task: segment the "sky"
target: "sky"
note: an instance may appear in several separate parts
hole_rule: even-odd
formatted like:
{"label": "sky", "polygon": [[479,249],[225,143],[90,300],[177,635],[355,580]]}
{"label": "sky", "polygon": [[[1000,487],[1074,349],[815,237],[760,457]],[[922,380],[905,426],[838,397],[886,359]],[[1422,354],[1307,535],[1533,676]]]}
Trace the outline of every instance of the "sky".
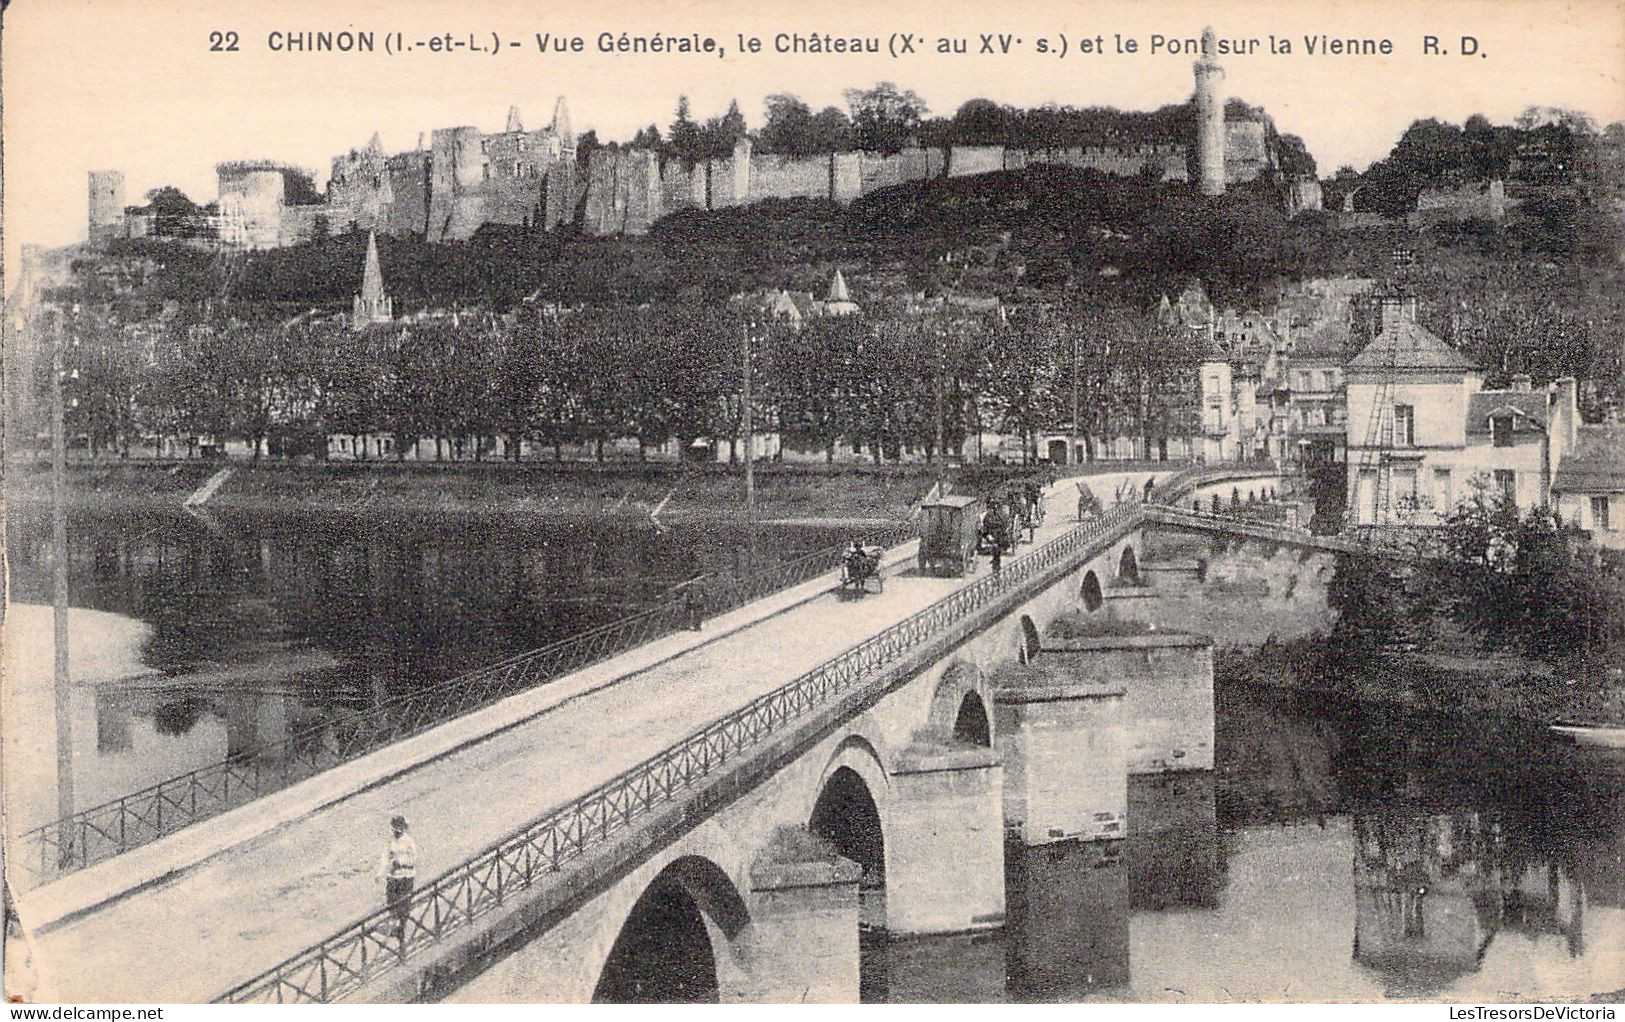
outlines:
{"label": "sky", "polygon": [[[376,130],[390,152],[414,148],[420,132],[465,123],[500,131],[510,105],[519,105],[528,129],[545,125],[557,96],[566,95],[577,132],[593,128],[603,140],[627,140],[640,125],[670,123],[678,94],[688,94],[696,118],[720,114],[735,97],[754,128],[769,93],[793,92],[815,108],[842,103],[842,90],[888,80],[917,92],[939,116],[978,96],[1021,106],[1054,103],[1152,109],[1190,95],[1192,54],[1152,51],[1153,37],[1192,39],[1211,23],[1222,40],[1256,40],[1259,52],[1223,56],[1228,92],[1267,107],[1281,132],[1300,134],[1324,172],[1381,158],[1412,119],[1433,116],[1459,123],[1477,111],[1502,124],[1534,104],[1583,109],[1602,123],[1625,119],[1625,0],[1480,0],[1176,3],[1155,0],[976,4],[888,0],[884,3],[689,0],[662,4],[624,0],[466,0],[461,4],[363,0],[13,0],[5,15],[0,70],[4,104],[5,246],[10,277],[19,243],[65,245],[85,238],[87,170],[122,169],[130,205],[156,186],[173,183],[201,203],[216,198],[214,163],[237,158],[273,158],[311,168],[322,184],[332,155],[365,144]],[[773,52],[778,33],[893,39],[897,32],[913,36],[913,53],[784,55]],[[602,34],[711,36],[725,54],[600,53],[597,39]],[[373,31],[374,53],[293,53],[271,49],[270,32]],[[412,44],[434,36],[501,40],[501,52],[383,52],[395,32]],[[1392,40],[1391,56],[1345,56],[1305,53],[1304,35]],[[541,55],[535,34],[583,37],[583,52]],[[236,33],[237,50],[210,51],[212,33]],[[964,38],[966,54],[936,53],[936,39]],[[1268,53],[1271,35],[1292,40],[1291,54]],[[740,52],[739,35],[761,39],[761,53]],[[1080,52],[1080,41],[1099,38],[1107,53]],[[1476,37],[1478,53],[1460,55],[1462,35]],[[1425,35],[1438,36],[1441,54],[1423,53]],[[1117,37],[1140,44],[1138,53],[1118,52]],[[996,52],[978,53],[985,32]]]}

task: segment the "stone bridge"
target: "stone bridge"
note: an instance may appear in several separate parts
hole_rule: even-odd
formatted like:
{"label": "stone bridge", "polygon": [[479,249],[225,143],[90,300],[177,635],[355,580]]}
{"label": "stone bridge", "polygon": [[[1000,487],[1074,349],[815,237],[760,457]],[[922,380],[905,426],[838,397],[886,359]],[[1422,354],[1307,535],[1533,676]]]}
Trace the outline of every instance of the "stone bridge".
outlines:
{"label": "stone bridge", "polygon": [[[1048,522],[997,574],[984,564],[967,579],[928,578],[915,571],[913,543],[888,552],[882,593],[841,595],[828,575],[538,688],[28,893],[18,906],[50,997],[81,1001],[592,1000],[857,1001],[860,923],[896,934],[952,933],[999,927],[1014,906],[1013,851],[1110,847],[1128,833],[1128,776],[1213,769],[1212,645],[1199,635],[1092,627],[1106,590],[1139,584],[1147,534],[1166,527],[1331,553],[1341,544],[1291,530],[1133,501],[1079,526],[1070,518],[1070,485],[1050,493]],[[382,910],[369,874],[391,813],[409,814],[424,854],[419,888],[405,923]],[[1279,487],[1274,472],[1253,469],[1205,485]],[[1200,499],[1197,476],[1159,486],[1161,499]]]}

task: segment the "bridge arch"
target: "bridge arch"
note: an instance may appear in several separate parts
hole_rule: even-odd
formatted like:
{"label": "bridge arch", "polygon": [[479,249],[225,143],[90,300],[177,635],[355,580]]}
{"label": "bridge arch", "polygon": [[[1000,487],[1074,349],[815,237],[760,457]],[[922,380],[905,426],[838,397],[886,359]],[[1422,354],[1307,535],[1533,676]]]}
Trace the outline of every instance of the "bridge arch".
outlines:
{"label": "bridge arch", "polygon": [[888,788],[884,770],[872,747],[862,738],[851,738],[844,743],[825,771],[809,816],[808,829],[831,842],[838,853],[860,865],[863,870],[861,886],[870,889],[884,887],[886,842],[884,804],[887,800]]}
{"label": "bridge arch", "polygon": [[986,705],[980,694],[975,692],[968,692],[963,698],[956,715],[953,731],[953,738],[960,743],[984,747],[992,747],[992,728]]}
{"label": "bridge arch", "polygon": [[1135,585],[1141,584],[1142,580],[1140,574],[1136,552],[1132,544],[1125,544],[1121,552],[1118,565],[1118,578],[1120,582]]}
{"label": "bridge arch", "polygon": [[973,664],[963,661],[954,661],[944,673],[932,695],[925,737],[941,742],[956,741],[991,747],[992,743],[991,701],[983,673]]}
{"label": "bridge arch", "polygon": [[1098,610],[1103,604],[1103,595],[1098,576],[1092,569],[1085,573],[1080,589],[1080,597],[1086,609],[1091,612]]}
{"label": "bridge arch", "polygon": [[651,881],[632,908],[610,950],[593,992],[593,1001],[613,1003],[717,1003],[728,961],[733,956],[732,944],[749,921],[748,910],[739,891],[723,869],[705,857],[690,855],[676,858]]}

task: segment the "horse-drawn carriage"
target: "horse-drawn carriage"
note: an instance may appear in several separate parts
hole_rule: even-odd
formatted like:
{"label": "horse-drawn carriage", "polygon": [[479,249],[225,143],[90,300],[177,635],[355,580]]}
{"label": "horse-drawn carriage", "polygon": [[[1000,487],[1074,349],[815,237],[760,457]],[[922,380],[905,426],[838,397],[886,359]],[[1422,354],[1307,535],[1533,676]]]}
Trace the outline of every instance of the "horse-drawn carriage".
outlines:
{"label": "horse-drawn carriage", "polygon": [[989,498],[987,510],[980,515],[977,552],[991,554],[996,550],[1003,554],[1012,552],[1016,544],[1019,525],[1012,505],[998,492]]}
{"label": "horse-drawn carriage", "polygon": [[868,581],[873,578],[877,592],[883,591],[883,577],[880,571],[880,564],[884,549],[879,546],[862,545],[855,540],[843,554],[841,582],[841,589],[863,593],[868,591]]}
{"label": "horse-drawn carriage", "polygon": [[983,509],[982,500],[966,496],[945,496],[921,505],[921,533],[918,560],[919,570],[925,574],[962,576],[974,571]]}

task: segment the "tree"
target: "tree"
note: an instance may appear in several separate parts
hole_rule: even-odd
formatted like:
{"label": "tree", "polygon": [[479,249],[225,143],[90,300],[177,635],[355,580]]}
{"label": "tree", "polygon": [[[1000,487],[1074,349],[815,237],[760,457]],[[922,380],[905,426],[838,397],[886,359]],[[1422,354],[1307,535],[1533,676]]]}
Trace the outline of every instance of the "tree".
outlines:
{"label": "tree", "polygon": [[1404,586],[1378,558],[1370,554],[1341,552],[1336,555],[1334,575],[1327,589],[1327,605],[1338,614],[1332,632],[1339,647],[1356,651],[1380,649],[1398,640],[1404,633],[1404,622],[1407,616]]}
{"label": "tree", "polygon": [[894,154],[912,142],[922,116],[929,110],[927,104],[911,90],[901,90],[892,82],[879,82],[869,90],[845,89],[844,97],[851,112],[853,138],[856,148]]}
{"label": "tree", "polygon": [[765,118],[758,140],[759,149],[768,153],[780,153],[797,157],[807,157],[819,152],[812,110],[794,94],[778,93],[767,97],[765,104]]}
{"label": "tree", "polygon": [[1515,126],[1522,131],[1532,131],[1545,126],[1558,126],[1568,129],[1571,133],[1585,135],[1597,135],[1597,126],[1594,118],[1582,111],[1549,106],[1532,105],[1526,108],[1515,121]]}
{"label": "tree", "polygon": [[954,115],[949,128],[951,142],[975,145],[1006,144],[1012,141],[1012,129],[1016,116],[1013,111],[987,99],[978,98],[964,102]]}
{"label": "tree", "polygon": [[200,237],[208,233],[202,207],[193,202],[185,193],[172,186],[164,186],[150,190],[146,195],[153,217],[152,233],[159,236],[178,237]]}
{"label": "tree", "polygon": [[[599,139],[594,129],[588,129],[576,137],[576,158],[578,162],[586,163],[590,160],[593,153],[597,150],[603,148],[603,144]],[[658,138],[658,128],[655,133]]]}
{"label": "tree", "polygon": [[704,140],[701,126],[692,119],[688,97],[684,95],[679,98],[675,118],[668,129],[667,135],[669,148],[673,155],[683,160],[691,166],[704,159]]}
{"label": "tree", "polygon": [[651,124],[641,129],[633,136],[630,144],[633,148],[644,149],[660,149],[664,144],[658,126]]}
{"label": "tree", "polygon": [[1616,609],[1620,605],[1621,579],[1575,532],[1565,526],[1546,508],[1533,508],[1521,516],[1514,503],[1478,479],[1469,498],[1459,503],[1446,517],[1432,550],[1423,564],[1418,592],[1426,595],[1425,609],[1449,619],[1491,648],[1511,649],[1553,663],[1600,653],[1620,640]]}
{"label": "tree", "polygon": [[732,155],[736,143],[747,135],[747,125],[736,100],[732,100],[725,114],[718,118],[709,118],[701,130],[701,151],[708,159],[726,159]]}
{"label": "tree", "polygon": [[847,152],[853,148],[852,127],[850,119],[845,111],[830,105],[814,116],[812,124],[812,139],[815,152]]}

